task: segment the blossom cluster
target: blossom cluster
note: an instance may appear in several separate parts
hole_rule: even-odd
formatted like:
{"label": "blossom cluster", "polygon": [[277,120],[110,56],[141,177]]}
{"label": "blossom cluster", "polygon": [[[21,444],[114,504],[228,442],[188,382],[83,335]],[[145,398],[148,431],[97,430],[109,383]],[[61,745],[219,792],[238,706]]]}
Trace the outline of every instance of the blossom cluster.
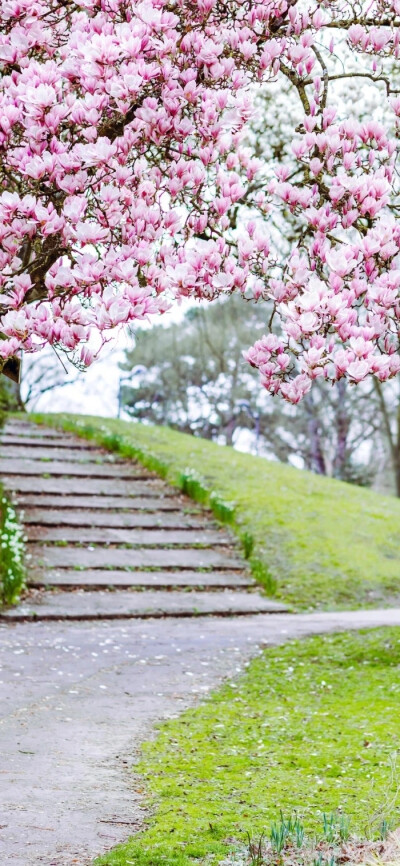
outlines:
{"label": "blossom cluster", "polygon": [[[397,59],[400,49],[400,0],[374,0],[356,13],[351,3],[288,0],[0,0],[0,364],[22,350],[33,352],[48,344],[69,353],[78,365],[91,363],[90,334],[96,330],[104,343],[109,329],[162,313],[182,297],[211,299],[230,292],[274,302],[278,332],[259,340],[246,356],[259,369],[264,387],[296,403],[319,375],[334,381],[343,376],[356,383],[371,374],[383,380],[398,373],[399,278],[397,265],[400,242],[397,214],[396,136],[400,119],[400,101],[386,76],[385,65]],[[256,90],[281,78],[288,80],[301,104],[304,119],[294,132],[291,163],[276,164],[275,181],[262,185],[262,162],[243,141]],[[387,107],[381,122],[344,115],[333,107],[329,87],[344,76],[337,73],[332,35],[358,66],[355,74],[381,88]],[[287,257],[279,263],[271,249],[268,220],[279,209],[295,214],[302,228]]]}
{"label": "blossom cluster", "polygon": [[282,329],[279,336],[272,335],[258,342],[246,354],[247,360],[260,370],[263,383],[272,393],[279,393],[292,402],[298,402],[310,388],[315,377],[323,377],[333,382],[345,376],[354,385],[373,373],[382,382],[394,376],[400,371],[399,339],[400,289],[399,253],[400,249],[400,226],[388,204],[394,203],[396,143],[379,123],[336,122],[334,112],[325,109],[324,132],[305,132],[293,145],[297,159],[306,161],[311,183],[301,187],[282,179],[271,185],[274,193],[293,211],[300,209],[310,240],[291,251],[281,278],[269,281],[269,295],[276,303],[281,316]]}

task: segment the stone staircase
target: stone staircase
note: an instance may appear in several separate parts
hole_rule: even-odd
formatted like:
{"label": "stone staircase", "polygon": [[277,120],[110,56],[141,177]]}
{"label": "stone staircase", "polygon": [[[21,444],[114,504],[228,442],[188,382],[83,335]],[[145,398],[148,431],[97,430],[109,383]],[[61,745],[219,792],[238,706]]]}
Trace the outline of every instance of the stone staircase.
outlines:
{"label": "stone staircase", "polygon": [[236,540],[228,529],[217,524],[209,511],[201,508],[138,463],[125,460],[73,435],[42,427],[25,420],[9,420],[0,435],[0,476],[6,490],[10,492],[24,523],[28,542],[28,590],[21,604],[0,613],[2,620],[77,620],[196,616],[201,615],[226,616],[286,611],[282,604],[261,596],[249,574]]}

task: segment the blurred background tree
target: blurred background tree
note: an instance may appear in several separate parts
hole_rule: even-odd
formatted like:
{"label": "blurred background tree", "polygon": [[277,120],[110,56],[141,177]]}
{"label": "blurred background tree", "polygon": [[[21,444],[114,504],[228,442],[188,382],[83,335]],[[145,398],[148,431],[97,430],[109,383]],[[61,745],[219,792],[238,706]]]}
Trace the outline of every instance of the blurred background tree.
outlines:
{"label": "blurred background tree", "polygon": [[181,323],[138,330],[135,335],[135,344],[126,354],[121,382],[121,408],[131,419],[169,426],[180,431],[244,449],[345,481],[370,485],[384,462],[388,444],[387,433],[382,425],[382,399],[386,408],[388,429],[392,429],[392,400],[372,387],[352,388],[342,381],[333,387],[321,381],[299,406],[292,406],[272,397],[260,387],[258,375],[243,361],[242,350],[265,331],[265,307],[232,296],[212,305],[200,305],[189,309]]}

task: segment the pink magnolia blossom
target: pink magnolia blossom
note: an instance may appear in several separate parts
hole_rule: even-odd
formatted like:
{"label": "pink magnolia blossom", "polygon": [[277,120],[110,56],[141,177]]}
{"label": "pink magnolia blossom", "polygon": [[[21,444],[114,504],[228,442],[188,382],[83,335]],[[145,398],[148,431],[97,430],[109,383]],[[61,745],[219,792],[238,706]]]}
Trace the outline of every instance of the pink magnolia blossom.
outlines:
{"label": "pink magnolia blossom", "polygon": [[[334,0],[306,7],[297,0],[233,0],[228,4],[204,0],[132,0],[58,2],[3,0],[0,9],[0,334],[0,359],[53,344],[82,366],[94,359],[87,344],[94,329],[105,343],[107,330],[161,314],[182,297],[210,300],[237,290],[247,298],[273,301],[280,335],[268,334],[245,353],[248,361],[260,370],[261,382],[269,391],[295,403],[307,393],[314,379],[322,375],[332,382],[346,376],[353,385],[371,375],[383,380],[399,373],[399,269],[398,179],[395,169],[400,101],[391,85],[390,70],[400,53],[400,8],[398,0],[374,0],[358,12],[348,0],[343,0],[339,16]],[[303,117],[294,124],[291,154],[267,167],[244,142],[256,87],[281,79],[291,84]],[[351,77],[352,57],[370,85],[378,87],[385,106],[380,123],[373,116],[362,123],[352,105],[338,106],[333,84],[336,58],[344,50]],[[275,217],[289,212],[298,223],[300,237],[277,259],[272,236]]]}

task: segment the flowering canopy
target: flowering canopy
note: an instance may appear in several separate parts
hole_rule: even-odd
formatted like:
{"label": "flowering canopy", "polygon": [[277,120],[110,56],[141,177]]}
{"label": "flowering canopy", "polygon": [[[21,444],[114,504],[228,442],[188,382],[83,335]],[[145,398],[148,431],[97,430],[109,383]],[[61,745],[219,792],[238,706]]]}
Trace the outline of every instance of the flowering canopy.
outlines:
{"label": "flowering canopy", "polygon": [[[22,349],[30,352],[49,344],[70,354],[75,362],[86,366],[93,358],[87,341],[93,328],[105,339],[108,329],[161,312],[182,296],[208,299],[235,291],[256,299],[272,299],[280,328],[256,343],[246,354],[249,362],[260,369],[264,387],[296,403],[319,375],[333,381],[345,376],[356,384],[372,373],[382,381],[399,372],[400,273],[397,266],[400,243],[395,135],[400,124],[400,92],[393,88],[392,66],[400,51],[400,0],[366,0],[358,4],[340,0],[165,0],[0,0],[0,366]],[[276,165],[275,180],[262,185],[262,164],[242,142],[258,86],[285,77],[298,95],[303,118],[293,129],[293,162]],[[362,122],[346,108],[336,111],[338,87],[345,78],[357,99],[356,83],[365,81],[380,92],[380,117]],[[279,261],[269,241],[269,218],[278,208],[296,215],[301,229],[288,254]]]}

